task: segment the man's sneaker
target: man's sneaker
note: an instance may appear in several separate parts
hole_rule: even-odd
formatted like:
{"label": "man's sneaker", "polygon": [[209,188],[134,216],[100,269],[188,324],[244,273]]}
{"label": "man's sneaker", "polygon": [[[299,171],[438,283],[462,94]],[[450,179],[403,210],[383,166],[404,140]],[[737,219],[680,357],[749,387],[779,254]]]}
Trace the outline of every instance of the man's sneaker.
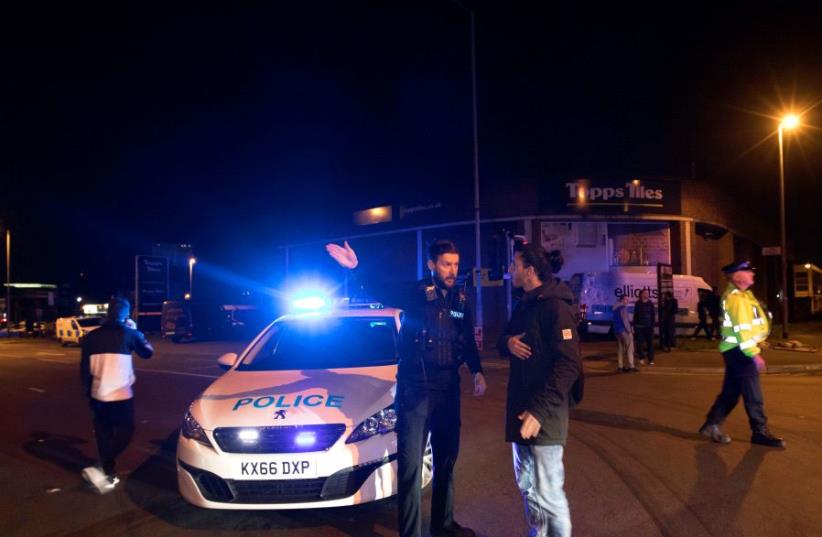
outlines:
{"label": "man's sneaker", "polygon": [[627,372],[632,373],[639,373],[640,371],[639,369],[635,367],[630,367],[632,368],[627,369]]}
{"label": "man's sneaker", "polygon": [[708,438],[714,442],[722,444],[727,444],[731,442],[730,436],[726,434],[721,431],[718,425],[712,425],[706,424],[699,430],[699,434],[703,436]]}
{"label": "man's sneaker", "polygon": [[655,362],[654,361],[650,361],[648,365],[650,366],[654,366],[655,364]]}
{"label": "man's sneaker", "polygon": [[766,429],[761,431],[753,432],[751,439],[751,443],[777,448],[785,448],[787,443],[781,438],[773,435]]}
{"label": "man's sneaker", "polygon": [[437,529],[431,529],[431,537],[475,537],[475,532],[468,528],[463,527],[456,522],[452,522],[451,524],[445,527]]}
{"label": "man's sneaker", "polygon": [[90,466],[83,469],[81,473],[82,476],[87,483],[96,489],[106,481],[107,477],[99,466]]}
{"label": "man's sneaker", "polygon": [[639,361],[640,365],[646,365],[646,360],[644,359],[640,359]]}
{"label": "man's sneaker", "polygon": [[116,476],[107,476],[101,484],[97,487],[99,494],[103,495],[108,493],[114,490],[120,481]]}

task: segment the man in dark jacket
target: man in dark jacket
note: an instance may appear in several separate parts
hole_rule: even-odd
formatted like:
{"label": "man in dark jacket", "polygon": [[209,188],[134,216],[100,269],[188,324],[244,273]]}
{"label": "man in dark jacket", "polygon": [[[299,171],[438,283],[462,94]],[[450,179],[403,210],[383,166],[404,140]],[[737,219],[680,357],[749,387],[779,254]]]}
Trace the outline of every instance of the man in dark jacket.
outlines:
{"label": "man in dark jacket", "polygon": [[[401,537],[419,537],[421,533],[421,491],[423,450],[429,431],[434,461],[434,470],[431,515],[431,535],[435,537],[473,537],[475,533],[457,523],[453,516],[454,494],[453,472],[459,451],[460,429],[460,386],[458,369],[464,361],[474,376],[474,396],[483,396],[486,386],[473,333],[473,320],[464,290],[456,286],[459,261],[459,253],[455,244],[447,240],[439,240],[430,245],[428,267],[431,277],[410,286],[395,282],[376,290],[389,305],[402,308],[405,316],[400,333],[400,360],[398,368],[396,403],[397,412],[399,533]],[[332,244],[326,246],[329,255],[343,267],[352,270],[351,276],[363,281],[353,271],[359,264],[356,254],[346,241],[343,246]],[[373,283],[369,281],[367,295],[373,296]]]}
{"label": "man in dark jacket", "polygon": [[134,325],[128,318],[130,305],[126,299],[114,299],[109,304],[107,322],[84,337],[82,343],[81,366],[81,378],[85,395],[89,398],[100,460],[100,465],[85,468],[81,474],[102,495],[114,489],[119,481],[115,472],[115,458],[129,445],[134,429],[134,414],[132,385],[135,381],[132,360],[132,351],[142,358],[150,358],[155,351],[143,334],[128,324]]}
{"label": "man in dark jacket", "polygon": [[634,306],[634,315],[633,319],[635,343],[635,351],[640,360],[641,365],[645,363],[645,357],[647,353],[648,365],[654,365],[654,330],[656,314],[654,305],[649,298],[649,293],[647,289],[643,289],[640,293],[639,299]]}
{"label": "man in dark jacket", "polygon": [[558,254],[550,259],[538,244],[518,245],[510,271],[513,285],[524,290],[524,296],[517,304],[498,346],[501,355],[510,357],[510,366],[506,412],[506,440],[513,444],[515,477],[525,503],[526,519],[531,531],[529,535],[571,536],[570,512],[564,490],[563,450],[567,437],[570,392],[582,373],[575,314],[571,306],[573,299],[570,289],[552,276],[562,264]]}

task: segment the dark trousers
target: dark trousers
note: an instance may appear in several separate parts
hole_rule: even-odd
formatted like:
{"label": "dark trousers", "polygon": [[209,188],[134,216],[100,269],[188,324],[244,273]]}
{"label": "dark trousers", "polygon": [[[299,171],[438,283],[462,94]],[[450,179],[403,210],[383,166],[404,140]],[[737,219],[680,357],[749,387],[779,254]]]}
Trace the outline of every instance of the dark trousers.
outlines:
{"label": "dark trousers", "polygon": [[660,333],[662,342],[662,346],[667,349],[676,346],[675,323],[674,319],[664,320],[660,325]]}
{"label": "dark trousers", "polygon": [[108,475],[115,475],[115,458],[124,451],[130,442],[134,431],[134,420],[133,399],[113,402],[103,402],[91,398],[90,402],[93,416],[93,421],[99,456],[104,473]]}
{"label": "dark trousers", "polygon": [[460,428],[460,402],[459,377],[444,390],[432,390],[417,384],[398,382],[397,406],[398,412],[397,434],[398,440],[398,485],[399,537],[419,537],[421,533],[421,488],[423,451],[430,431],[434,463],[433,489],[431,513],[431,529],[437,529],[450,525],[453,520],[454,491],[453,472],[459,450]]}
{"label": "dark trousers", "polygon": [[718,317],[711,317],[711,327],[712,337],[720,338],[721,336],[720,321]]}
{"label": "dark trousers", "polygon": [[708,324],[706,318],[700,318],[699,323],[691,337],[695,337],[699,334],[701,330],[704,330],[707,339],[711,340],[712,336],[712,328]]}
{"label": "dark trousers", "polygon": [[745,355],[738,347],[722,353],[725,364],[725,371],[722,388],[707,416],[706,423],[710,425],[720,425],[735,407],[741,394],[749,420],[751,430],[755,432],[765,430],[767,423],[767,418],[764,413],[764,405],[759,376],[754,360]]}
{"label": "dark trousers", "polygon": [[636,356],[640,359],[644,359],[647,353],[648,362],[654,362],[654,342],[653,327],[635,327],[634,333],[635,343],[635,350]]}

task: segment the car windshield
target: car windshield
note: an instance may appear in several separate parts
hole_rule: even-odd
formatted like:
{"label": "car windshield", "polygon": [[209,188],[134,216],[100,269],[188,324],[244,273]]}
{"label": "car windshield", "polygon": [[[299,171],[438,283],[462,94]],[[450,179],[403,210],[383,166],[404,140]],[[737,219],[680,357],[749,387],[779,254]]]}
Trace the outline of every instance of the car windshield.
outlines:
{"label": "car windshield", "polygon": [[76,320],[81,327],[90,327],[99,326],[103,323],[103,319],[98,317],[92,318],[85,318]]}
{"label": "car windshield", "polygon": [[393,318],[353,317],[313,317],[275,323],[249,351],[236,370],[243,371],[259,371],[305,369],[329,369],[388,365],[397,363],[396,328]]}

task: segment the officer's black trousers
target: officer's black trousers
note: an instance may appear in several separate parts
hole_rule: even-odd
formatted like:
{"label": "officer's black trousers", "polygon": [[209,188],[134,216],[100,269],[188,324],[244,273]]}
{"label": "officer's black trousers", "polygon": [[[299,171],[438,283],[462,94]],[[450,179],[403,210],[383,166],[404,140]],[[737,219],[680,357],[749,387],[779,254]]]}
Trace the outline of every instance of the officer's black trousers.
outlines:
{"label": "officer's black trousers", "polygon": [[450,525],[453,520],[454,491],[453,472],[459,449],[460,427],[460,402],[459,379],[455,371],[455,379],[443,390],[434,390],[400,379],[398,383],[397,405],[398,413],[397,433],[398,437],[398,481],[399,537],[419,537],[421,533],[421,499],[422,461],[425,444],[430,430],[434,464],[433,490],[431,513],[431,529],[437,529]]}
{"label": "officer's black trousers", "polygon": [[725,364],[725,371],[722,388],[707,416],[706,423],[710,425],[720,425],[735,407],[741,394],[749,420],[751,430],[755,432],[764,430],[768,422],[764,412],[764,404],[759,375],[754,360],[746,355],[738,347],[722,353]]}
{"label": "officer's black trousers", "polygon": [[134,420],[133,399],[113,402],[102,402],[91,398],[91,406],[98,451],[103,471],[108,475],[115,475],[115,459],[129,444],[134,431]]}

